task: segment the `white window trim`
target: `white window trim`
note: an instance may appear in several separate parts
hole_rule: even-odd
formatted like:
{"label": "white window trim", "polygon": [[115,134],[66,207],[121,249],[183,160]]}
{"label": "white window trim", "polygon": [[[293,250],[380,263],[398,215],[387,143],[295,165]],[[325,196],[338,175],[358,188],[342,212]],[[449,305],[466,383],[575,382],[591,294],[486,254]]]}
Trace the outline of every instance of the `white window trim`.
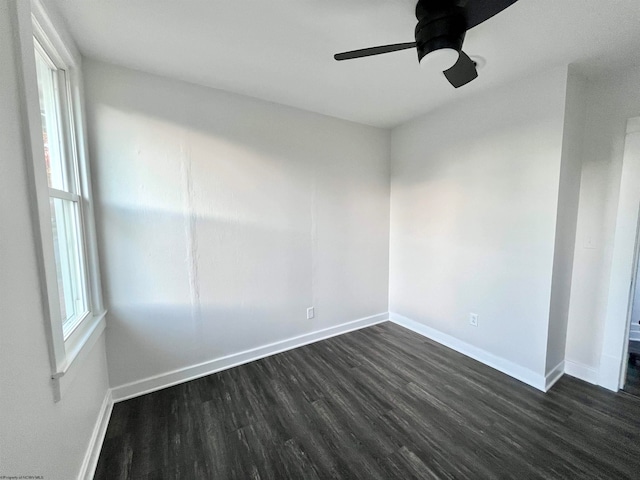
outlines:
{"label": "white window trim", "polygon": [[[28,168],[32,181],[31,196],[37,245],[36,253],[40,271],[42,302],[51,366],[51,376],[54,400],[59,401],[77,373],[78,367],[104,331],[106,311],[102,299],[91,185],[85,132],[81,67],[80,55],[73,44],[58,32],[47,11],[39,0],[32,0],[30,17],[24,8],[18,18],[18,26],[24,94],[26,141],[32,158],[32,164]],[[49,198],[50,192],[46,174],[34,51],[34,37],[58,65],[63,65],[70,87],[67,93],[73,120],[70,130],[77,147],[78,174],[80,186],[80,195],[76,197],[80,201],[86,265],[87,289],[89,311],[65,340],[59,302]],[[72,195],[65,192],[56,191],[56,194]]]}

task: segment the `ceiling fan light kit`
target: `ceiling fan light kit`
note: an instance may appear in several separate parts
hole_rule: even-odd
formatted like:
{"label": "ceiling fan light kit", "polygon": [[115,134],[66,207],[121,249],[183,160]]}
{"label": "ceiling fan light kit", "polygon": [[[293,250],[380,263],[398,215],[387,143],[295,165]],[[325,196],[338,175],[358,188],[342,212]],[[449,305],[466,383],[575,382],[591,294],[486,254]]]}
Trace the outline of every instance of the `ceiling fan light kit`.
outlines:
{"label": "ceiling fan light kit", "polygon": [[459,58],[460,54],[456,49],[444,47],[430,52],[423,56],[419,61],[421,66],[431,71],[443,71],[447,70],[455,65]]}
{"label": "ceiling fan light kit", "polygon": [[[443,71],[451,67],[457,62],[463,43],[467,28],[466,17],[463,9],[452,4],[451,0],[420,0],[416,7],[416,15],[418,23],[415,29],[416,48],[419,61],[422,65],[424,59],[430,56],[440,58],[443,66],[438,70]],[[439,64],[435,62],[428,62],[434,64],[434,68]],[[447,65],[449,59],[453,61]]]}
{"label": "ceiling fan light kit", "polygon": [[419,0],[416,6],[416,17],[418,21],[415,31],[415,42],[411,42],[374,47],[340,53],[333,56],[338,61],[377,55],[416,47],[419,64],[429,70],[442,71],[451,85],[458,88],[477,78],[477,65],[462,49],[467,30],[483,22],[515,3],[518,0]]}

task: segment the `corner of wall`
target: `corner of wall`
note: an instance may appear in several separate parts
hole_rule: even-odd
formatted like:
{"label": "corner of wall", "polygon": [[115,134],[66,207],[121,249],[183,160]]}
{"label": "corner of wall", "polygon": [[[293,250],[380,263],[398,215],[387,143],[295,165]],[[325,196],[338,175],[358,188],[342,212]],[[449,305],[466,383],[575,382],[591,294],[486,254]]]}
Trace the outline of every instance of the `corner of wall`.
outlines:
{"label": "corner of wall", "polygon": [[573,264],[575,252],[583,148],[586,117],[585,79],[569,65],[567,72],[561,162],[558,189],[558,198],[551,295],[550,302],[545,373],[550,374],[565,360],[568,322],[571,295]]}

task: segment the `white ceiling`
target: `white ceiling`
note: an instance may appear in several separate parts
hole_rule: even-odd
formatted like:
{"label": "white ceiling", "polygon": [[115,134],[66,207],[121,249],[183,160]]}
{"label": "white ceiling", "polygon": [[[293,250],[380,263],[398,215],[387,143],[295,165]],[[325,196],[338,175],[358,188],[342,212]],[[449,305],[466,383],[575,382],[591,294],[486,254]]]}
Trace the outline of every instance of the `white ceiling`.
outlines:
{"label": "white ceiling", "polygon": [[487,63],[477,80],[457,91],[449,85],[442,74],[420,70],[414,50],[343,62],[333,60],[333,53],[382,44],[413,41],[415,0],[48,0],[58,6],[84,55],[105,61],[358,122],[383,127],[393,126],[446,102],[531,73],[574,62],[587,72],[621,68],[640,63],[640,0],[521,0],[498,15],[468,32],[464,48],[467,53],[484,57]]}

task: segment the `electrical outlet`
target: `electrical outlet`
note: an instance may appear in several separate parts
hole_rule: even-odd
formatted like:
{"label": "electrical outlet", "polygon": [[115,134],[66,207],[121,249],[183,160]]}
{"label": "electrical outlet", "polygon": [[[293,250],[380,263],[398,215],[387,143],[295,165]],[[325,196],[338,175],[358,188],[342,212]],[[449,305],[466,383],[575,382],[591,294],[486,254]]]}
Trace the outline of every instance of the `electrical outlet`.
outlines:
{"label": "electrical outlet", "polygon": [[469,324],[476,327],[478,326],[478,314],[474,313],[470,313],[469,316]]}
{"label": "electrical outlet", "polygon": [[315,315],[314,308],[315,307],[311,307],[307,308],[307,318],[308,320],[313,319]]}

